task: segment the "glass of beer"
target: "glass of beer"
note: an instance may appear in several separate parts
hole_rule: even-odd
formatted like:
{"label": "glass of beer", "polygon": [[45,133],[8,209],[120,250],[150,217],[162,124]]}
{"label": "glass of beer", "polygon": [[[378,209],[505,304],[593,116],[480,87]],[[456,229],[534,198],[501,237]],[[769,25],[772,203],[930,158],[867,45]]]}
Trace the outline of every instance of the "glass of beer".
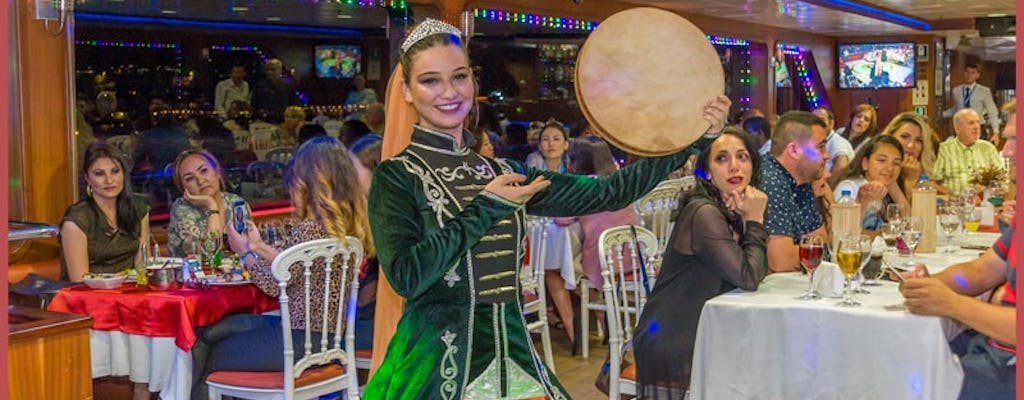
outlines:
{"label": "glass of beer", "polygon": [[[865,250],[862,243],[859,236],[847,236],[839,239],[838,252],[836,257],[839,266],[845,278],[845,284],[844,299],[836,306],[845,307],[856,307],[862,305],[852,299],[852,279],[862,267],[862,260]],[[869,247],[866,251],[870,251]]]}
{"label": "glass of beer", "polygon": [[814,290],[813,283],[814,272],[821,262],[824,254],[824,246],[821,236],[814,234],[806,234],[801,236],[799,246],[799,251],[800,263],[808,272],[810,277],[807,292],[796,298],[800,300],[817,300],[821,298],[820,294]]}

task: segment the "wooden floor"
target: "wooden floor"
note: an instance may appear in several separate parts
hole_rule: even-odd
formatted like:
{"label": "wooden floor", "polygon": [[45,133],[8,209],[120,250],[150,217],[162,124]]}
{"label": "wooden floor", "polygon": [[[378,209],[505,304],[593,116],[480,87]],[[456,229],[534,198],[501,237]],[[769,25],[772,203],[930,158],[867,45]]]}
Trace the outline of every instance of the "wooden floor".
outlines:
{"label": "wooden floor", "polygon": [[[598,399],[608,397],[596,389],[594,382],[599,370],[607,355],[607,347],[601,344],[601,338],[592,335],[590,342],[590,357],[584,361],[581,356],[571,356],[571,347],[566,331],[552,328],[551,332],[556,374],[563,385],[574,399]],[[131,400],[131,384],[125,376],[94,379],[94,398],[100,400]],[[543,351],[539,334],[534,336],[535,345],[539,352]],[[157,400],[158,396],[154,394],[152,399]]]}
{"label": "wooden floor", "polygon": [[[603,345],[600,338],[592,335],[590,341],[589,357],[586,361],[579,355],[571,356],[571,345],[565,331],[552,328],[551,333],[556,375],[562,384],[574,399],[592,399],[609,398],[595,387],[594,381],[608,353],[607,346]],[[539,335],[534,335],[535,346],[543,359],[541,340]]]}

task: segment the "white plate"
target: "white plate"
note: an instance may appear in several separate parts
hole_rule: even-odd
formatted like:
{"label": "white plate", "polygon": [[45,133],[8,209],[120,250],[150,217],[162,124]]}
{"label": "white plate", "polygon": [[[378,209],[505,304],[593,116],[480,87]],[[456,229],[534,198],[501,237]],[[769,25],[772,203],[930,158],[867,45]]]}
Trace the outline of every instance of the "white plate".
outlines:
{"label": "white plate", "polygon": [[251,280],[233,281],[211,280],[207,282],[210,286],[232,286],[243,285],[251,283]]}

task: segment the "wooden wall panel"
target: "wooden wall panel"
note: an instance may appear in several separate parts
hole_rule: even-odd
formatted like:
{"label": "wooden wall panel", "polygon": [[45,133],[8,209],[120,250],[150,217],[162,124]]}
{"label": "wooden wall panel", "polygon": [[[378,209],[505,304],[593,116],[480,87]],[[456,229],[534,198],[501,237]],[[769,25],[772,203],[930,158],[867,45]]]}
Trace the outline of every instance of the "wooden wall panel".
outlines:
{"label": "wooden wall panel", "polygon": [[[12,103],[20,106],[21,130],[9,132],[12,136],[19,135],[22,148],[10,150],[21,155],[23,162],[19,189],[11,186],[11,190],[23,190],[25,203],[23,210],[11,210],[12,214],[21,215],[28,220],[55,224],[59,222],[65,209],[73,201],[74,170],[71,166],[70,127],[68,112],[70,101],[68,75],[70,68],[68,53],[69,35],[66,30],[58,36],[53,36],[44,31],[44,22],[34,19],[33,2],[26,0],[13,2],[12,18],[17,25],[18,42],[12,43],[11,53],[17,53],[18,61],[16,67],[20,75],[20,81],[11,83],[20,85],[21,98],[11,99]],[[35,241],[32,248],[42,258],[57,256],[56,240]]]}

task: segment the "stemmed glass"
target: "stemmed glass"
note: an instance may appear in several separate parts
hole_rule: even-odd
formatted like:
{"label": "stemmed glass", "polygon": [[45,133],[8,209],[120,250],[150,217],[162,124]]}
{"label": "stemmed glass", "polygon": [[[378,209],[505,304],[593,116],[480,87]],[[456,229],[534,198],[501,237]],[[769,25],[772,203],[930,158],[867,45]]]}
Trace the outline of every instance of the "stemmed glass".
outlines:
{"label": "stemmed glass", "polygon": [[872,257],[870,257],[872,240],[868,235],[861,235],[857,237],[862,254],[861,263],[854,280],[856,284],[852,291],[857,294],[870,294],[870,292],[862,287],[865,283],[864,269]]}
{"label": "stemmed glass", "polygon": [[203,260],[211,269],[217,267],[218,260],[216,256],[221,249],[223,236],[218,230],[211,230],[203,234],[201,245],[200,244]]}
{"label": "stemmed glass", "polygon": [[905,214],[902,205],[894,203],[886,205],[885,216],[885,221],[887,222],[899,224],[902,220]]}
{"label": "stemmed glass", "polygon": [[800,237],[799,253],[801,265],[809,272],[810,279],[807,292],[796,298],[800,300],[816,300],[821,299],[821,295],[814,290],[813,283],[814,272],[821,262],[824,254],[824,248],[821,236],[814,234],[805,234]]}
{"label": "stemmed glass", "polygon": [[852,299],[852,278],[860,269],[862,264],[861,260],[863,256],[862,242],[859,236],[846,236],[839,240],[837,258],[840,269],[843,273],[845,278],[845,284],[844,299],[836,306],[845,307],[856,307],[862,305]]}
{"label": "stemmed glass", "polygon": [[955,247],[953,243],[953,236],[959,228],[961,224],[961,217],[959,211],[956,206],[946,205],[940,205],[937,212],[941,228],[942,228],[947,240],[947,247],[944,252],[946,254],[955,254]]}
{"label": "stemmed glass", "polygon": [[912,216],[907,218],[903,221],[902,228],[900,232],[900,237],[906,245],[909,251],[908,257],[910,260],[906,261],[904,265],[910,269],[913,269],[914,265],[912,258],[916,248],[922,236],[922,222],[920,217]]}
{"label": "stemmed glass", "polygon": [[883,224],[880,230],[880,234],[886,245],[886,249],[883,253],[883,261],[888,265],[892,265],[887,261],[885,254],[890,252],[894,253],[898,253],[897,246],[897,240],[900,234],[901,227],[900,223],[888,222]]}

